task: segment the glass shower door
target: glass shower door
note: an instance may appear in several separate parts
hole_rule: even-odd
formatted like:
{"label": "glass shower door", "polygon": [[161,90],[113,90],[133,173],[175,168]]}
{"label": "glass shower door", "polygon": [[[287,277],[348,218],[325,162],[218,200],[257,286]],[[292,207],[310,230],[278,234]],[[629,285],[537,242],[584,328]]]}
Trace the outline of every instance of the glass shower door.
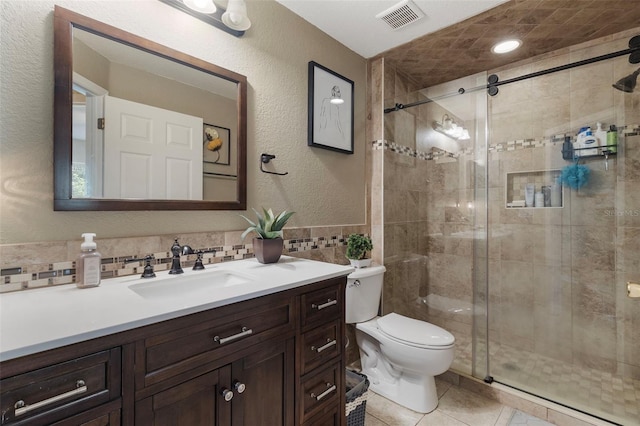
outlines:
{"label": "glass shower door", "polygon": [[[605,419],[623,424],[640,424],[640,303],[627,297],[626,282],[640,280],[640,99],[640,93],[626,93],[612,87],[613,83],[634,72],[637,67],[623,56],[502,85],[497,95],[489,98],[489,131],[487,173],[487,246],[479,244],[475,251],[476,275],[486,270],[488,309],[488,374],[494,380]],[[496,72],[501,81],[624,49],[629,37],[615,39]],[[475,376],[483,377],[483,360],[478,353]],[[476,276],[476,297],[482,297],[482,277]],[[593,138],[600,147],[589,144]]]}

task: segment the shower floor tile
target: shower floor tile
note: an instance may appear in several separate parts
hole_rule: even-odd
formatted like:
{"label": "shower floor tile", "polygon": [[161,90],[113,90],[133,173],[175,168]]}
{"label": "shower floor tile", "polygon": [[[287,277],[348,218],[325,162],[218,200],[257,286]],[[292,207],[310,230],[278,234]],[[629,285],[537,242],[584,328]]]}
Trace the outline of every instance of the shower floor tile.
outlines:
{"label": "shower floor tile", "polygon": [[[640,419],[640,380],[624,377],[590,368],[577,366],[548,357],[493,342],[490,345],[490,361],[491,375],[497,381],[519,389],[597,416],[627,425],[640,425],[640,421],[629,423],[629,419]],[[452,368],[470,375],[472,357],[470,339],[456,336],[462,342],[458,348]]]}

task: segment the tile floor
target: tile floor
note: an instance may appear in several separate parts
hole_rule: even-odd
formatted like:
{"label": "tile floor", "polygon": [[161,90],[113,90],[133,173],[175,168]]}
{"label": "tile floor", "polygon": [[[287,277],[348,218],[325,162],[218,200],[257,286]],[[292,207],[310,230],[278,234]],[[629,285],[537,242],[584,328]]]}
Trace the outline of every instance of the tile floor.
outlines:
{"label": "tile floor", "polygon": [[507,426],[548,426],[552,424],[534,417],[468,390],[464,389],[436,378],[436,384],[439,400],[439,405],[437,409],[425,415],[408,409],[392,402],[369,390],[367,399],[365,426]]}
{"label": "tile floor", "polygon": [[[540,394],[540,389],[544,389],[544,397],[571,407],[625,424],[640,425],[640,420],[635,421],[624,419],[640,419],[640,380],[594,369],[567,363],[543,355],[517,349],[507,345],[492,343],[490,347],[492,376],[496,380],[533,394]],[[463,336],[456,336],[456,353],[452,369],[471,375],[472,355],[472,344],[470,339]]]}

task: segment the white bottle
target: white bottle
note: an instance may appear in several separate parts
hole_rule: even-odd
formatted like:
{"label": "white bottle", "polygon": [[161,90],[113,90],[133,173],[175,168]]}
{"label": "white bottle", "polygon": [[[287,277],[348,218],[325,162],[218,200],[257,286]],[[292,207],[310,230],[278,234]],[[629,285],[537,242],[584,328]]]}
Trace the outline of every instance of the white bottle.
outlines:
{"label": "white bottle", "polygon": [[575,157],[581,157],[598,155],[598,143],[596,137],[593,135],[590,127],[582,127],[579,132],[574,143]]}
{"label": "white bottle", "polygon": [[97,245],[93,240],[96,234],[92,233],[83,233],[84,242],[81,245],[81,251],[76,260],[76,284],[78,288],[96,287],[100,284],[101,272],[101,254],[96,251]]}
{"label": "white bottle", "polygon": [[525,206],[528,207],[534,207],[534,203],[535,199],[534,200],[535,192],[535,186],[533,183],[529,183],[525,185]]}
{"label": "white bottle", "polygon": [[544,196],[543,192],[536,192],[535,195],[535,207],[544,207]]}
{"label": "white bottle", "polygon": [[607,130],[603,129],[601,123],[597,121],[597,128],[594,135],[596,137],[597,141],[599,147],[606,147],[607,145]]}

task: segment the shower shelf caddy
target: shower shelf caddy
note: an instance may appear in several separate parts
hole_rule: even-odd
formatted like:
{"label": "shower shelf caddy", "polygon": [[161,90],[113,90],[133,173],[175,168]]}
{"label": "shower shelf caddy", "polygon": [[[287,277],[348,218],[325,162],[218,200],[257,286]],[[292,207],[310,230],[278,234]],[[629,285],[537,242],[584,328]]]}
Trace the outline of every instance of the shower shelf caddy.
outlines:
{"label": "shower shelf caddy", "polygon": [[[614,156],[617,154],[618,144],[613,145],[601,146],[596,147],[580,148],[572,148],[569,150],[561,150],[563,159],[569,161],[592,158],[600,158],[605,157],[605,160],[609,156]],[[585,151],[592,150],[596,149],[598,153],[590,155],[576,155],[577,152],[579,154],[580,151]]]}

